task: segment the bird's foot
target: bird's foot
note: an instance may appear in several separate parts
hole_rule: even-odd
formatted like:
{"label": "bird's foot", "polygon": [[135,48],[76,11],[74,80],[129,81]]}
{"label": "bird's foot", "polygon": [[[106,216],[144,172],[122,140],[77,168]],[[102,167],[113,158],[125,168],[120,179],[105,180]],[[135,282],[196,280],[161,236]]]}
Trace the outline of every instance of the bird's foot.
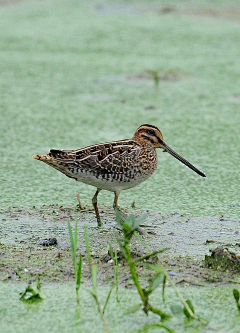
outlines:
{"label": "bird's foot", "polygon": [[84,210],[84,207],[81,202],[80,197],[80,193],[78,193],[76,194],[79,205],[80,210]]}
{"label": "bird's foot", "polygon": [[102,225],[102,222],[100,216],[97,216],[97,221],[99,229]]}

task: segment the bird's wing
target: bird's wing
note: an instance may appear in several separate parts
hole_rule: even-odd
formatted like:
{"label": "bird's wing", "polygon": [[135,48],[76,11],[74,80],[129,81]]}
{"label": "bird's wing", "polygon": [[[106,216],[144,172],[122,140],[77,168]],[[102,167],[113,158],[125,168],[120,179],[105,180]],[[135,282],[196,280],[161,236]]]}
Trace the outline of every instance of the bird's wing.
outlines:
{"label": "bird's wing", "polygon": [[136,159],[140,152],[140,147],[134,141],[128,140],[119,141],[108,143],[104,143],[83,148],[76,150],[58,150],[54,149],[50,150],[48,156],[55,160],[59,164],[63,165],[66,167],[73,168],[75,167],[87,170],[91,170],[102,174],[123,173],[127,172],[133,160]]}

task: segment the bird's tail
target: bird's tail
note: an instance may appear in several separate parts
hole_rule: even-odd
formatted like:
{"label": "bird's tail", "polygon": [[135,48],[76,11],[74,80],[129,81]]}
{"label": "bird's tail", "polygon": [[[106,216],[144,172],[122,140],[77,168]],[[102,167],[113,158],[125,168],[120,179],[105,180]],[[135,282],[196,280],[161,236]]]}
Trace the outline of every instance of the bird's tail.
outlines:
{"label": "bird's tail", "polygon": [[76,179],[72,173],[68,170],[69,164],[65,161],[60,159],[58,154],[63,152],[55,150],[50,150],[50,152],[46,155],[33,155],[32,157],[35,159],[42,161],[52,167],[63,173],[68,177]]}
{"label": "bird's tail", "polygon": [[51,160],[51,158],[47,155],[33,155],[32,157],[35,159],[43,161]]}

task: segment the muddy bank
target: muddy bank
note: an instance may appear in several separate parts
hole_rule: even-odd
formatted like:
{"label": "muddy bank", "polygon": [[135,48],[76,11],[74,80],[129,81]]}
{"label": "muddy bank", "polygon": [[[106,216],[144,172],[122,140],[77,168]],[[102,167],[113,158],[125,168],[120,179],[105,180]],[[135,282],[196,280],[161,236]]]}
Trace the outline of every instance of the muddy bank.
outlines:
{"label": "muddy bank", "polygon": [[[103,284],[108,283],[114,276],[111,258],[108,252],[109,244],[114,245],[114,239],[122,233],[117,227],[113,210],[107,207],[100,206],[103,223],[103,228],[98,228],[92,208],[88,206],[84,211],[79,211],[78,207],[53,205],[55,206],[30,207],[14,207],[2,210],[0,218],[1,246],[1,263],[0,274],[1,280],[17,280],[18,278],[14,271],[15,268],[26,277],[34,278],[37,274],[41,276],[43,281],[70,281],[74,279],[67,223],[69,220],[73,226],[78,222],[78,246],[81,253],[85,256],[84,224],[88,227],[92,255],[99,264],[98,281]],[[141,226],[147,234],[142,237],[142,243],[136,236],[132,243],[132,251],[138,256],[167,247],[167,251],[155,259],[167,269],[177,284],[204,285],[209,282],[220,283],[226,283],[235,278],[236,272],[225,269],[214,270],[206,268],[203,260],[205,255],[209,254],[209,250],[220,246],[229,248],[236,253],[240,253],[240,235],[238,229],[240,220],[231,218],[217,217],[203,217],[183,216],[176,214],[163,215],[158,212],[149,211],[141,212],[135,209],[129,209],[124,213],[137,215],[146,214],[146,219]],[[129,273],[124,263],[120,259],[120,284],[124,286],[130,286],[131,282]],[[84,265],[83,275],[86,283],[90,278],[88,267]],[[140,275],[147,280],[150,274],[147,270],[143,270]]]}

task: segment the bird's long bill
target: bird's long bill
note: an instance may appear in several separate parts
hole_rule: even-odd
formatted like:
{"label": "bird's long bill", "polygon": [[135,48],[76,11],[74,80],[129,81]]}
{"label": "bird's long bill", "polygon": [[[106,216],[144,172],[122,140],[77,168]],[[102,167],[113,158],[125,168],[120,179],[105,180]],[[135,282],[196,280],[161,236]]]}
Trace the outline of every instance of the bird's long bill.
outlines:
{"label": "bird's long bill", "polygon": [[204,177],[206,177],[204,173],[203,173],[195,167],[189,162],[173,150],[167,145],[163,142],[161,143],[162,145],[168,153],[169,153],[174,157],[191,169],[201,176]]}

